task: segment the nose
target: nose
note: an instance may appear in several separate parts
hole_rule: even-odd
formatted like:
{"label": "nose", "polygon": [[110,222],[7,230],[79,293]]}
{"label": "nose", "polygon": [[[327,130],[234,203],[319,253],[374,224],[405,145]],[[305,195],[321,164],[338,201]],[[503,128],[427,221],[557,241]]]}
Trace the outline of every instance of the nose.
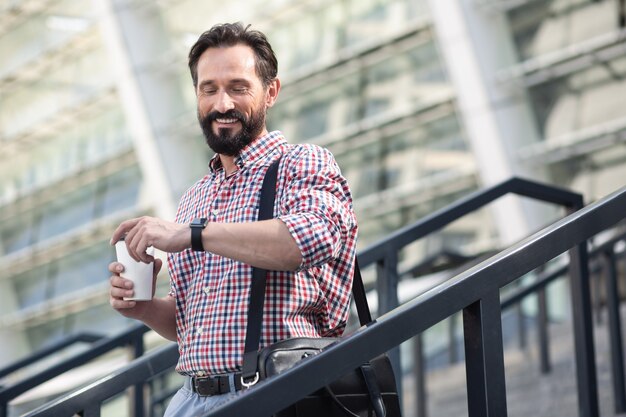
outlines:
{"label": "nose", "polygon": [[220,91],[217,96],[214,110],[215,110],[221,113],[224,113],[234,108],[234,103],[231,97],[224,91]]}

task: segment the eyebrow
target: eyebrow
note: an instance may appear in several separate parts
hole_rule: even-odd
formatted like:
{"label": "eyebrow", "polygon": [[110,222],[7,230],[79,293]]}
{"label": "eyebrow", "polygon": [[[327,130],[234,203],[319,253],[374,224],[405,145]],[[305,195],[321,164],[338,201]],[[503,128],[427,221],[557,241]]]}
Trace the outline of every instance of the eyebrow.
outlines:
{"label": "eyebrow", "polygon": [[[250,85],[251,83],[252,82],[248,79],[242,78],[236,78],[231,80],[227,83],[230,85],[235,84],[241,84]],[[210,86],[211,85],[215,84],[215,80],[203,80],[198,86],[198,88],[202,88],[208,85]]]}
{"label": "eyebrow", "polygon": [[251,82],[249,79],[243,78],[237,78],[230,81],[229,84],[251,84]]}

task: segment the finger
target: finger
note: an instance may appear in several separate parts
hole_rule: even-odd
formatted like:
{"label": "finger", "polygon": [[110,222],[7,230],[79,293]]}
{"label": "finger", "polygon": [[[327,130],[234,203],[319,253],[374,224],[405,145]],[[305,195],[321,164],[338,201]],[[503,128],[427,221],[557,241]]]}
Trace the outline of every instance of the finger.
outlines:
{"label": "finger", "polygon": [[154,277],[156,277],[162,268],[163,262],[161,259],[157,258],[155,258],[154,262],[154,266],[153,273]]}
{"label": "finger", "polygon": [[136,218],[134,219],[126,220],[119,225],[113,233],[112,238],[111,236],[110,244],[113,245],[123,236],[130,230],[135,226],[140,219]]}
{"label": "finger", "polygon": [[139,261],[138,255],[136,251],[138,236],[141,232],[139,227],[135,226],[134,228],[129,231],[126,235],[125,240],[126,247],[129,254],[134,261]]}
{"label": "finger", "polygon": [[156,258],[154,261],[153,268],[153,275],[152,292],[153,299],[156,293],[156,287],[157,287],[156,283],[158,275],[159,272],[162,266],[163,262],[161,259]]}
{"label": "finger", "polygon": [[123,278],[118,275],[115,275],[110,278],[111,287],[119,288],[124,289],[132,289],[133,287],[133,282],[127,279]]}
{"label": "finger", "polygon": [[110,294],[110,298],[120,300],[125,297],[129,298],[134,296],[134,290],[130,289],[114,287],[111,287]]}
{"label": "finger", "polygon": [[122,299],[112,298],[110,300],[110,304],[114,309],[119,310],[129,309],[135,307],[137,302],[133,301],[126,301]]}
{"label": "finger", "polygon": [[156,258],[152,255],[148,253],[148,248],[142,253],[144,254],[143,262],[147,263],[147,264],[155,262]]}
{"label": "finger", "polygon": [[146,252],[148,245],[148,237],[149,233],[146,229],[147,226],[145,221],[143,221],[135,227],[127,236],[126,241],[129,252],[136,261],[147,263],[152,262],[153,258],[149,255]]}
{"label": "finger", "polygon": [[127,236],[126,242],[132,257],[138,262],[142,262],[149,263],[146,259],[146,251],[145,253],[147,247],[146,243],[147,239],[147,218],[142,218],[140,222],[131,230]]}
{"label": "finger", "polygon": [[113,262],[111,262],[108,267],[108,270],[112,273],[118,274],[124,271],[124,265],[119,262],[115,261]]}
{"label": "finger", "polygon": [[137,253],[139,257],[142,262],[149,263],[154,261],[154,257],[148,254],[147,251],[151,243],[148,238],[149,233],[143,232],[140,240],[137,245]]}
{"label": "finger", "polygon": [[158,275],[159,272],[162,266],[163,262],[161,259],[157,258],[156,258],[153,265],[153,288],[156,288],[156,283]]}

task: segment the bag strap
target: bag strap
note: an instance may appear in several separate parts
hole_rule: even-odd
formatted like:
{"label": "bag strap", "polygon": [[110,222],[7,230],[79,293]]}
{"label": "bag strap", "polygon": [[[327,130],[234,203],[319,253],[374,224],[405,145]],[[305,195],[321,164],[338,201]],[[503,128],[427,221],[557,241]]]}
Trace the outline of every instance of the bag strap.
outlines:
{"label": "bag strap", "polygon": [[[267,270],[253,266],[245,344],[242,368],[242,383],[246,386],[254,385],[258,380],[257,357],[260,340],[267,274]],[[279,159],[268,168],[264,178],[260,196],[258,221],[267,220],[273,218],[273,208],[275,199]],[[369,324],[372,320],[361,275],[356,256],[355,261],[352,291],[360,323],[363,326]]]}
{"label": "bag strap", "polygon": [[360,269],[356,255],[355,256],[354,261],[353,284],[352,291],[359,320],[361,326],[367,325],[373,321],[371,315],[361,274]]}
{"label": "bag strap", "polygon": [[[257,356],[262,325],[263,307],[267,275],[267,270],[261,268],[253,267],[250,288],[250,295],[244,352],[242,368],[242,385],[251,378],[254,379],[248,384],[253,385],[257,382],[259,377],[257,367]],[[280,158],[267,169],[262,185],[259,206],[258,221],[267,220],[273,218],[273,208],[275,199],[278,167]]]}

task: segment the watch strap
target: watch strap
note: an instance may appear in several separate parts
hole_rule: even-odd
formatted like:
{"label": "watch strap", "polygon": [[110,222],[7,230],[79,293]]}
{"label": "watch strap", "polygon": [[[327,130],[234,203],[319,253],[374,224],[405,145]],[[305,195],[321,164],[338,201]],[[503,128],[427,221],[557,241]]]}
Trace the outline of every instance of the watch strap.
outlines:
{"label": "watch strap", "polygon": [[204,248],[202,238],[202,232],[206,226],[208,220],[204,219],[199,219],[199,223],[194,222],[190,225],[191,231],[191,247],[193,251],[204,251]]}

